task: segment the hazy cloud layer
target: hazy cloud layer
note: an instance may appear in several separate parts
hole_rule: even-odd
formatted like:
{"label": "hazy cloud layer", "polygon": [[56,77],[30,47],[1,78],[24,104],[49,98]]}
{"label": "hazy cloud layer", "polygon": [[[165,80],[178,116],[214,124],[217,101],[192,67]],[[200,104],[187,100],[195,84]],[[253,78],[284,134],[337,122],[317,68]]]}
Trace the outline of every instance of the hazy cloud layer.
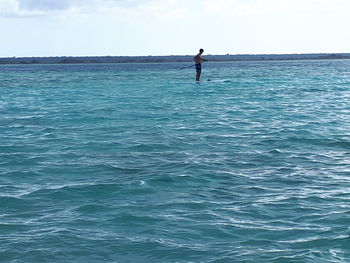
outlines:
{"label": "hazy cloud layer", "polygon": [[330,52],[349,52],[350,35],[346,34],[350,19],[348,12],[350,5],[350,0],[0,0],[0,30],[3,40],[0,51],[0,56],[18,56],[85,55],[108,55],[191,54],[201,47],[213,54],[238,53],[307,53]]}
{"label": "hazy cloud layer", "polygon": [[42,15],[49,14],[52,12],[57,12],[69,10],[71,8],[97,11],[100,7],[132,7],[159,0],[0,0],[0,16],[13,16],[20,15],[18,16],[35,15]]}
{"label": "hazy cloud layer", "polygon": [[103,7],[112,8],[146,7],[160,12],[164,11],[169,12],[169,9],[186,10],[190,12],[196,10],[195,14],[199,12],[205,12],[221,16],[226,15],[230,16],[235,15],[246,15],[267,14],[285,12],[298,12],[303,11],[310,12],[321,9],[325,10],[334,9],[338,10],[349,7],[349,0],[343,0],[277,0],[189,0],[99,0],[0,0],[0,14],[19,14],[24,15],[34,13],[39,13],[43,15],[53,12],[58,12],[68,10],[71,8],[89,10],[96,12]]}
{"label": "hazy cloud layer", "polygon": [[61,10],[69,8],[75,1],[69,0],[18,0],[18,5],[20,9],[29,10],[44,10],[42,11],[49,10]]}
{"label": "hazy cloud layer", "polygon": [[133,6],[146,1],[134,0],[15,0],[19,2],[18,3],[20,9],[31,10],[41,10],[45,11],[56,10],[64,10],[73,7],[79,8],[80,7],[97,7],[103,5],[114,5]]}

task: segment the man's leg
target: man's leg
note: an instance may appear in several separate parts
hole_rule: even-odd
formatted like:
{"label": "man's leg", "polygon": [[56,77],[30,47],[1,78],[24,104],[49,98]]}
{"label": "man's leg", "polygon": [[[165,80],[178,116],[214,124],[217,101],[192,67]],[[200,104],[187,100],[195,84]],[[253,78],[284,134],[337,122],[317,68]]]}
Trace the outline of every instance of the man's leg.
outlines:
{"label": "man's leg", "polygon": [[200,71],[197,71],[196,76],[196,81],[200,81],[200,77],[201,73]]}

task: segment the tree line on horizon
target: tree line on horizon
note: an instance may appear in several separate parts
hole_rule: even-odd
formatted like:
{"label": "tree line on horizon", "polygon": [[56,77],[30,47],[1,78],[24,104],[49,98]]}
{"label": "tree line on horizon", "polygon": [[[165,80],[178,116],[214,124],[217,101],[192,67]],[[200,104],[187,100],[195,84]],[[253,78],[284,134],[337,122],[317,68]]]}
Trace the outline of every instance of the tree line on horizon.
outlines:
{"label": "tree line on horizon", "polygon": [[[172,55],[170,56],[102,56],[70,57],[66,56],[60,57],[16,57],[0,58],[0,64],[70,64],[93,63],[150,63],[173,62],[193,62],[193,56],[189,55]],[[321,53],[319,54],[278,54],[256,55],[232,55],[228,54],[224,55],[206,55],[205,57],[210,61],[260,61],[283,60],[313,60],[336,59],[350,59],[350,53]]]}

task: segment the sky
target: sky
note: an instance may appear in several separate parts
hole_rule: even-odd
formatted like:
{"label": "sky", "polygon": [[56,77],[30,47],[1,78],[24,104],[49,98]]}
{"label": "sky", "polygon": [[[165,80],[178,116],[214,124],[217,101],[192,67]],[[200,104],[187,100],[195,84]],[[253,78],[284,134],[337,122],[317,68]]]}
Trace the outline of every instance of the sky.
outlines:
{"label": "sky", "polygon": [[206,54],[279,54],[302,53],[350,53],[350,33],[348,33],[350,0],[0,0],[0,57],[96,56],[190,55],[197,53],[199,48],[203,48]]}

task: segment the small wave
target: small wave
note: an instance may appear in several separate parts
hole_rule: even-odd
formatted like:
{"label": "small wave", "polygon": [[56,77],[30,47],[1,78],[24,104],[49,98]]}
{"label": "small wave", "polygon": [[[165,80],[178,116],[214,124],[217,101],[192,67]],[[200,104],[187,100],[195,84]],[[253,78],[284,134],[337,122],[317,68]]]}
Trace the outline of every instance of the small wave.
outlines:
{"label": "small wave", "polygon": [[163,144],[141,144],[134,146],[130,147],[131,152],[132,151],[141,152],[155,152],[160,151],[171,150],[172,148],[167,145]]}
{"label": "small wave", "polygon": [[348,150],[350,149],[350,141],[346,140],[341,140],[343,141],[336,141],[327,143],[327,146],[338,148],[340,148]]}
{"label": "small wave", "polygon": [[5,213],[16,211],[24,211],[30,207],[32,205],[25,200],[20,197],[2,196],[0,196],[0,212],[4,214]]}

